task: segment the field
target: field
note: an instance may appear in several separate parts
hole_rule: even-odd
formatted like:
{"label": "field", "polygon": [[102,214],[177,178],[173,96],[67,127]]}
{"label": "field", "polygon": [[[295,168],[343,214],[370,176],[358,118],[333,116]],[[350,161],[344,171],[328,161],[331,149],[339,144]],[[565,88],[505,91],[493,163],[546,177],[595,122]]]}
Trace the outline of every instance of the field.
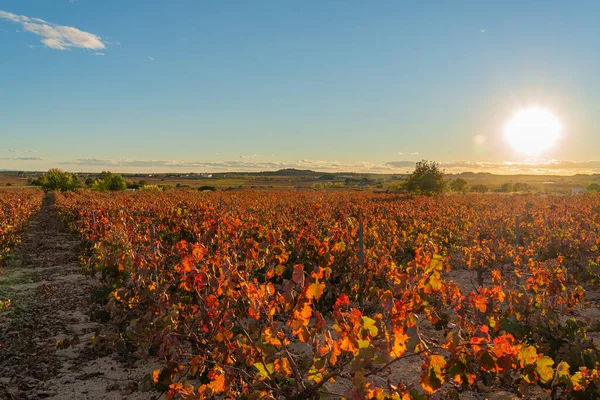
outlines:
{"label": "field", "polygon": [[[81,389],[82,382],[104,394],[119,370],[131,381],[120,393],[147,399],[153,393],[166,391],[169,398],[463,398],[596,398],[600,396],[599,353],[595,341],[600,340],[598,279],[600,275],[600,196],[513,195],[460,195],[425,197],[357,192],[313,192],[249,190],[230,192],[178,191],[107,193],[81,191],[49,194],[18,255],[31,265],[51,256],[37,249],[53,248],[51,266],[37,271],[39,283],[25,283],[31,295],[0,290],[38,311],[37,321],[53,332],[35,342],[54,341],[55,348],[43,357],[61,366],[61,355],[68,360],[71,369],[85,369],[85,375],[58,375],[54,396]],[[24,221],[41,203],[40,191],[22,191],[32,206],[21,209]],[[71,308],[60,330],[52,320],[68,302]],[[11,370],[28,369],[41,349],[25,364],[14,358]],[[0,337],[15,354],[21,345],[9,335]],[[85,304],[91,294],[94,300],[91,310],[64,300],[73,297]],[[23,311],[5,317],[16,330]],[[94,318],[73,324],[73,316],[91,312]],[[9,203],[16,190],[1,192],[0,198]],[[16,269],[8,268],[5,275],[14,277]],[[76,383],[59,384],[65,376]],[[0,346],[0,362],[8,359]]]}
{"label": "field", "polygon": [[[508,390],[524,390],[531,384],[550,390],[594,390],[597,349],[585,334],[585,313],[579,321],[573,318],[582,307],[585,284],[593,286],[597,278],[600,199],[593,197],[495,196],[456,196],[421,198],[356,193],[346,194],[247,191],[234,194],[168,193],[101,195],[85,192],[57,196],[59,212],[88,245],[84,268],[91,274],[97,273],[111,289],[109,308],[126,326],[124,339],[168,361],[168,365],[155,372],[154,380],[177,395],[200,393],[208,397],[213,395],[306,398],[322,392],[358,397],[460,391],[480,382]],[[424,362],[424,370],[400,382],[400,371],[408,369],[411,357]]]}
{"label": "field", "polygon": [[[283,189],[312,190],[315,186],[337,184],[347,189],[358,190],[394,190],[394,187],[407,178],[406,174],[325,173],[306,170],[282,170],[273,172],[245,173],[216,173],[204,178],[201,174],[172,173],[146,174],[124,174],[126,181],[131,184],[163,185],[170,189],[179,187],[196,189],[202,186],[212,186],[217,190],[240,189]],[[589,184],[600,184],[600,175],[578,175],[568,176],[546,175],[498,175],[486,173],[467,173],[458,174],[447,174],[445,178],[449,181],[458,178],[464,179],[470,187],[477,185],[486,185],[492,192],[507,183],[513,184],[518,183],[529,185],[531,192],[565,194],[569,194],[575,188],[586,188]],[[27,186],[31,180],[38,178],[44,174],[40,172],[0,172],[0,187],[16,187]],[[78,174],[80,182],[84,182],[88,178],[95,178],[99,174],[82,173]],[[339,191],[337,187],[330,190]]]}

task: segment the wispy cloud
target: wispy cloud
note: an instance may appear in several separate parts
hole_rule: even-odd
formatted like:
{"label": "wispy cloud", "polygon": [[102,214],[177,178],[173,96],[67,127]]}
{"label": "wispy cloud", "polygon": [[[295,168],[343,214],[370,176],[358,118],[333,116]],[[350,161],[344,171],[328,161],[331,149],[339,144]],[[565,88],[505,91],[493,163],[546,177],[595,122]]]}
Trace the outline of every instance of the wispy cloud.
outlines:
{"label": "wispy cloud", "polygon": [[105,56],[105,53],[97,52],[94,54],[97,56]]}
{"label": "wispy cloud", "polygon": [[154,61],[155,59],[155,58],[151,56],[147,56],[146,59],[148,61]]}
{"label": "wispy cloud", "polygon": [[0,157],[0,160],[22,161],[41,161],[44,159],[37,157]]}
{"label": "wispy cloud", "polygon": [[86,32],[73,27],[59,25],[40,19],[11,13],[0,10],[0,19],[9,21],[20,24],[23,30],[37,35],[41,37],[41,41],[46,47],[58,50],[66,50],[73,47],[94,50],[101,50],[106,48],[100,37],[92,33]]}
{"label": "wispy cloud", "polygon": [[253,159],[258,157],[262,157],[261,155],[253,154],[251,155],[240,155],[239,158],[242,159]]}
{"label": "wispy cloud", "polygon": [[25,150],[10,148],[6,148],[4,149],[0,149],[0,152],[23,153],[23,152],[30,153],[38,153],[38,151],[33,149],[25,149]]}

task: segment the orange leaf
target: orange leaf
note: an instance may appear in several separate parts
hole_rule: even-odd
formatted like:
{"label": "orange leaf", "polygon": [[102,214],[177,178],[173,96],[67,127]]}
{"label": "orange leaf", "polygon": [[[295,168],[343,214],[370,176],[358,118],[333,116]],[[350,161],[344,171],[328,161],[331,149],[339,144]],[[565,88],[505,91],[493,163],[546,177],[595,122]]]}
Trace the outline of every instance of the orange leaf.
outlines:
{"label": "orange leaf", "polygon": [[275,371],[287,376],[291,376],[292,374],[292,370],[291,370],[289,362],[287,358],[279,358],[274,361],[274,369]]}
{"label": "orange leaf", "polygon": [[487,309],[487,305],[488,301],[487,297],[486,297],[482,295],[479,295],[475,297],[475,306],[480,312],[485,313]]}
{"label": "orange leaf", "polygon": [[207,386],[212,389],[215,393],[220,393],[224,392],[226,388],[225,383],[225,375],[223,371],[219,369],[214,369],[209,372],[209,378],[212,381]]}

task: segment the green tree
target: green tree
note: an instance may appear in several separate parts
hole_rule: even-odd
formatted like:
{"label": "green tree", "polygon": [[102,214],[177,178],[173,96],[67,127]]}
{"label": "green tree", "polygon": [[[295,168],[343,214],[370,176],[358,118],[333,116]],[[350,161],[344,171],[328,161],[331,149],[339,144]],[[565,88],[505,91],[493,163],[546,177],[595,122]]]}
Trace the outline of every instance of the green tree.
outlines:
{"label": "green tree", "polygon": [[103,171],[91,186],[92,190],[103,191],[121,191],[126,189],[127,187],[126,181],[124,179],[120,174],[115,174],[111,172],[107,171]]}
{"label": "green tree", "polygon": [[79,181],[77,177],[71,173],[63,171],[59,169],[50,169],[44,176],[40,178],[40,182],[42,186],[45,191],[53,191],[57,190],[64,191],[73,190],[79,186]]}
{"label": "green tree", "polygon": [[122,176],[118,174],[114,174],[110,180],[108,187],[109,191],[121,191],[126,189],[127,185],[125,180]]}
{"label": "green tree", "polygon": [[600,192],[600,185],[596,183],[592,183],[587,187],[587,191],[590,192]]}
{"label": "green tree", "polygon": [[462,193],[466,192],[468,187],[467,185],[467,181],[461,178],[456,178],[455,180],[451,181],[450,185],[450,189],[455,192],[459,192]]}
{"label": "green tree", "polygon": [[405,187],[410,193],[429,195],[441,193],[446,189],[446,183],[444,179],[444,172],[439,167],[439,163],[423,160],[416,163],[416,168],[408,178],[406,182]]}
{"label": "green tree", "polygon": [[513,184],[509,183],[503,183],[498,190],[500,192],[505,193],[509,193],[513,191]]}

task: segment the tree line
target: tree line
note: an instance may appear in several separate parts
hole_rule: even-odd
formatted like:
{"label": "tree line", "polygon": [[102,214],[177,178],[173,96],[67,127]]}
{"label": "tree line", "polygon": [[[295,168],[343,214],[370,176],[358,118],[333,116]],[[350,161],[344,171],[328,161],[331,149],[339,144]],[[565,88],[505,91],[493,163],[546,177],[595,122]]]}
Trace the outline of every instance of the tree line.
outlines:
{"label": "tree line", "polygon": [[69,172],[55,168],[49,170],[42,176],[30,182],[32,185],[41,187],[46,191],[68,191],[80,188],[87,187],[93,190],[100,191],[121,191],[126,189],[127,185],[125,180],[121,175],[107,171],[103,172],[94,178],[88,178],[82,183],[77,175]]}

